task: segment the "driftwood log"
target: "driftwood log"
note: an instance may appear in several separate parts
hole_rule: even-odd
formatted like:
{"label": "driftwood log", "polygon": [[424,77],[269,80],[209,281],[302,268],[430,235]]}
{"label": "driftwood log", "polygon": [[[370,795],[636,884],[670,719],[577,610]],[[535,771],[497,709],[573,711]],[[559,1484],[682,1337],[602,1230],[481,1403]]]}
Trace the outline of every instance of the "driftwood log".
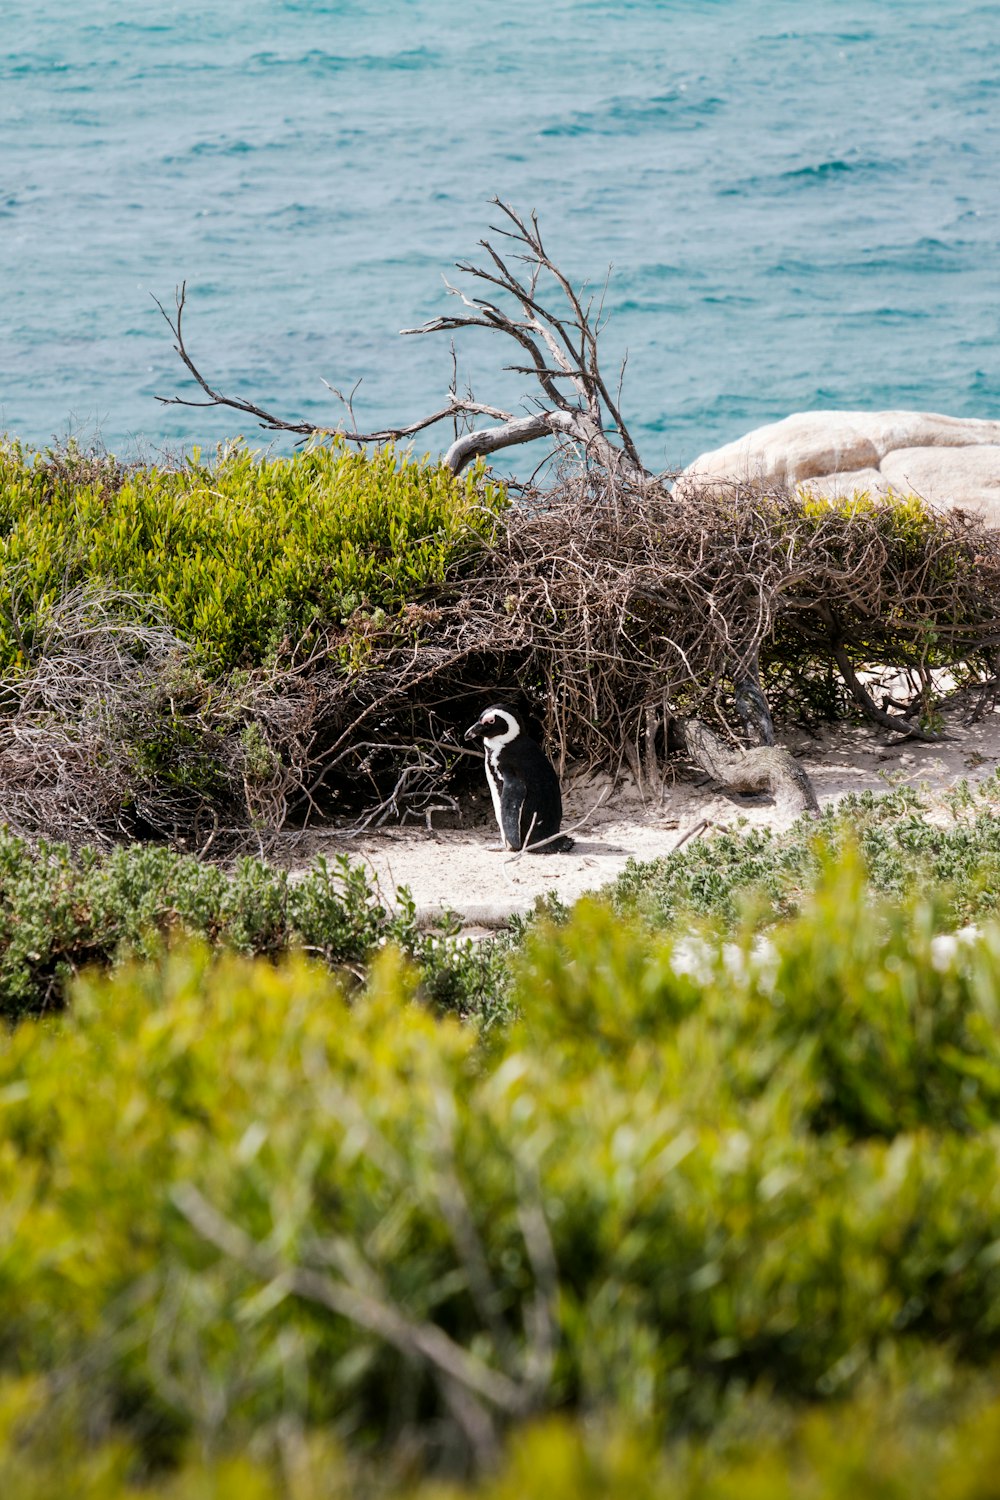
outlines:
{"label": "driftwood log", "polygon": [[701,721],[692,718],[679,726],[688,755],[711,779],[729,792],[740,794],[770,793],[780,810],[819,816],[819,806],[811,781],[804,769],[785,748],[775,745],[761,745],[745,750],[729,747]]}

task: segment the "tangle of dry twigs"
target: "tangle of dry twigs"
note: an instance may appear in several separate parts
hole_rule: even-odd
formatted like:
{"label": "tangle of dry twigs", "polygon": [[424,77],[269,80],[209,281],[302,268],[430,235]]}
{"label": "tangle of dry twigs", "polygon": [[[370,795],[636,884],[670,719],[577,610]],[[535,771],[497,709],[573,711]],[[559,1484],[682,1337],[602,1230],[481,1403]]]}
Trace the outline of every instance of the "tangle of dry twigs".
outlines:
{"label": "tangle of dry twigs", "polygon": [[[671,494],[661,481],[628,481],[598,469],[566,477],[545,493],[528,491],[511,507],[495,544],[469,556],[433,600],[412,603],[377,627],[366,613],[313,639],[309,651],[225,680],[206,680],[190,650],[147,599],[75,590],[52,608],[34,637],[28,669],[0,684],[0,818],[18,831],[79,841],[146,835],[217,851],[250,840],[262,848],[283,832],[335,816],[363,828],[458,807],[463,785],[480,767],[461,742],[461,730],[488,702],[507,701],[536,722],[562,770],[568,761],[655,777],[681,741],[670,727],[697,714],[731,739],[738,683],[759,681],[773,708],[800,715],[823,700],[824,683],[836,679],[840,708],[848,701],[896,733],[934,738],[931,670],[947,662],[978,680],[994,680],[1000,636],[1000,535],[958,513],[903,512],[889,504],[821,506],[800,496],[753,487]],[[875,704],[857,674],[877,664],[908,668],[918,687],[911,702]],[[344,665],[347,642],[355,647],[353,668]]]}

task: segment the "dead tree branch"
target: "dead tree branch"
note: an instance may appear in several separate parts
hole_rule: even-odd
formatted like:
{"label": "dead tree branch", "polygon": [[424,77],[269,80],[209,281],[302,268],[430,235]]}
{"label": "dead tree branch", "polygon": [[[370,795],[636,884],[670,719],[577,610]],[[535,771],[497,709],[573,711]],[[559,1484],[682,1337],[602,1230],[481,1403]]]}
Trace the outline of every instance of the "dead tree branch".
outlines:
{"label": "dead tree branch", "polygon": [[[522,353],[522,361],[505,368],[535,378],[542,391],[537,411],[522,415],[458,394],[454,375],[444,407],[411,423],[362,433],[354,420],[353,399],[341,398],[350,419],[350,427],[286,419],[255,401],[222,392],[207,379],[187,349],[183,325],[186,302],[186,282],[176,291],[173,315],[154,298],[173,335],[175,351],[207,399],[158,396],[160,403],[196,407],[225,407],[254,418],[263,429],[319,439],[337,437],[356,444],[380,444],[407,439],[447,419],[487,417],[495,424],[456,434],[443,459],[456,475],[475,458],[543,437],[578,446],[589,461],[634,483],[648,477],[619,409],[619,393],[613,395],[601,371],[598,352],[603,303],[585,302],[545,249],[535,214],[527,221],[497,197],[492,200],[506,221],[492,231],[515,247],[503,255],[488,238],[481,241],[486,263],[458,262],[457,270],[478,285],[497,289],[503,302],[471,295],[446,282],[448,292],[459,299],[466,312],[434,319],[419,327],[400,331],[406,336],[479,327],[511,339]],[[551,282],[560,300],[558,312],[540,302],[539,287]],[[520,275],[512,267],[516,261],[527,269]]]}
{"label": "dead tree branch", "polygon": [[924,727],[918,720],[903,714],[893,715],[879,708],[857,675],[843,643],[835,642],[832,647],[834,658],[848,690],[867,718],[882,727],[904,738],[912,738],[931,743],[936,743],[949,738],[946,734]]}
{"label": "dead tree branch", "polygon": [[413,1363],[423,1363],[436,1377],[444,1402],[465,1434],[473,1451],[482,1459],[494,1457],[496,1438],[491,1408],[505,1414],[518,1414],[526,1405],[522,1386],[502,1371],[489,1366],[431,1322],[415,1320],[386,1296],[306,1266],[288,1263],[271,1254],[210,1204],[192,1183],[180,1183],[173,1192],[174,1205],[203,1239],[254,1275],[272,1284],[277,1282],[304,1301],[317,1304],[387,1344]]}

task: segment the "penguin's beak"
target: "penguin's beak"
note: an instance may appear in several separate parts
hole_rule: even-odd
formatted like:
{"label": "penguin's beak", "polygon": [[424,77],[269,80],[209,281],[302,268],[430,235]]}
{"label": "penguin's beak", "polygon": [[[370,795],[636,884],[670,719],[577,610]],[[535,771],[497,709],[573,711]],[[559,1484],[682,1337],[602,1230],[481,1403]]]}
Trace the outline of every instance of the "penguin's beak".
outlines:
{"label": "penguin's beak", "polygon": [[484,726],[479,719],[465,731],[464,737],[467,741],[472,740],[482,739],[485,732]]}

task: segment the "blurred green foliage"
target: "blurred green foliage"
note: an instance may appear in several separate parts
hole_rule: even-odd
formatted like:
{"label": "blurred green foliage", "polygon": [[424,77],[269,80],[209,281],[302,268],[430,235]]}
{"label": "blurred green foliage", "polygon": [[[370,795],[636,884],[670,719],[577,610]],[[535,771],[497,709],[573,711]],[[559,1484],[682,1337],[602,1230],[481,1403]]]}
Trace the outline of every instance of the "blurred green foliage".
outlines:
{"label": "blurred green foliage", "polygon": [[[190,947],[78,982],[65,1016],[21,1023],[0,1047],[0,1367],[39,1407],[35,1430],[66,1430],[102,1472],[89,1494],[117,1495],[136,1469],[152,1474],[195,1453],[246,1455],[219,1469],[195,1459],[172,1480],[177,1494],[359,1493],[350,1465],[452,1466],[481,1458],[488,1439],[555,1410],[582,1420],[525,1437],[485,1495],[688,1494],[932,1494],[974,1495],[972,1466],[994,1454],[1000,1329],[1000,928],[960,941],[942,938],[932,899],[874,902],[857,859],[828,861],[800,915],[760,941],[716,942],[661,931],[588,900],[558,922],[535,923],[514,966],[515,1023],[482,1032],[420,1004],[420,975],[389,945],[358,992],[302,957],[274,964]],[[797,1428],[796,1409],[863,1397],[889,1369],[908,1391],[936,1385],[936,1417],[906,1419],[927,1453],[919,1464],[886,1415],[886,1447],[834,1410]],[[268,1466],[330,1440],[336,1455],[297,1490]],[[769,1416],[745,1448],[721,1440],[757,1404]],[[602,1421],[641,1437],[597,1441]],[[980,1394],[964,1416],[959,1396],[972,1383]]]}
{"label": "blurred green foliage", "polygon": [[[31,1429],[29,1414],[38,1395],[29,1384],[0,1390],[0,1489],[7,1500],[221,1500],[353,1500],[374,1495],[389,1500],[995,1500],[1000,1469],[1000,1401],[983,1396],[962,1400],[955,1420],[945,1420],[939,1393],[902,1401],[892,1387],[871,1389],[864,1397],[796,1417],[773,1402],[751,1402],[739,1438],[720,1447],[690,1441],[663,1452],[644,1433],[602,1422],[551,1418],[517,1433],[497,1473],[477,1483],[406,1480],[388,1458],[364,1471],[347,1459],[342,1446],[328,1437],[293,1435],[277,1460],[190,1454],[172,1472],[151,1477],[136,1464],[134,1451],[119,1442],[84,1451],[72,1439],[54,1442]],[[3,1452],[6,1427],[26,1435]]]}
{"label": "blurred green foliage", "polygon": [[310,448],[289,458],[261,458],[238,444],[223,450],[214,464],[203,464],[197,451],[181,468],[123,468],[70,453],[32,456],[17,443],[0,443],[0,672],[28,663],[39,614],[81,583],[111,588],[157,601],[180,636],[197,647],[205,663],[216,670],[259,664],[283,644],[295,649],[319,629],[344,626],[357,612],[396,614],[402,606],[441,588],[450,569],[478,543],[491,536],[506,499],[501,487],[484,484],[480,467],[458,480],[441,466],[400,456],[387,446],[371,456],[338,446]]}

